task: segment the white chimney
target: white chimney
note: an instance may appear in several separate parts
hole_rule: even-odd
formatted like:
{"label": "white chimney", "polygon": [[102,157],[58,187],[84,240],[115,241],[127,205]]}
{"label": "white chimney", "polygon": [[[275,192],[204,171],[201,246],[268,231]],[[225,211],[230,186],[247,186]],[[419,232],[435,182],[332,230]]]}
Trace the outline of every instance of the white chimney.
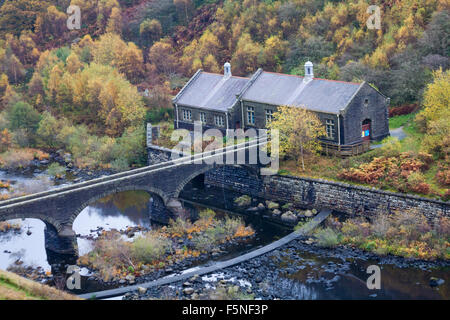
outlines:
{"label": "white chimney", "polygon": [[314,77],[313,66],[312,62],[309,61],[305,63],[305,73],[304,82],[308,82],[312,80]]}
{"label": "white chimney", "polygon": [[232,76],[231,69],[231,64],[228,62],[227,61],[224,65],[224,77],[227,78],[231,77]]}

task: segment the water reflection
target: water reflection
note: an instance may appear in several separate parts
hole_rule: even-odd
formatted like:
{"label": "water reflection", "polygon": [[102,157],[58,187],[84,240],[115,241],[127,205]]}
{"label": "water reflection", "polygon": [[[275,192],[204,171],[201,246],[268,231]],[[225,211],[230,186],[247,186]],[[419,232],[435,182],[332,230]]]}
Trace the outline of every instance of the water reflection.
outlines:
{"label": "water reflection", "polygon": [[[365,271],[368,265],[377,263],[355,259],[350,261],[328,258],[305,252],[299,252],[297,258],[283,263],[296,269],[294,273],[277,278],[278,284],[271,290],[284,299],[418,299],[448,299],[450,295],[450,273],[446,270],[425,271],[418,268],[402,268],[392,265],[382,265],[382,290],[376,292],[368,290],[365,282],[368,276]],[[80,256],[88,253],[91,249],[92,240],[86,239],[95,237],[100,230],[123,230],[129,227],[141,226],[150,229],[158,226],[151,223],[152,196],[144,191],[130,191],[108,196],[85,208],[76,219],[73,226],[75,232],[82,236],[77,239]],[[34,219],[26,219],[20,222],[23,227],[20,233],[9,232],[0,234],[0,269],[6,269],[19,261],[23,262],[22,266],[42,267],[46,272],[51,270],[45,248],[44,223]],[[246,247],[241,245],[237,248],[231,248],[226,256],[219,259],[228,259],[240,254],[244,251],[251,250],[257,246],[269,243],[284,233],[275,226],[268,224],[264,219],[252,217],[244,217],[247,224],[251,224],[257,232],[257,239]],[[428,281],[432,276],[444,279],[446,283],[438,288],[431,288]],[[85,289],[89,292],[108,288],[98,288],[84,281]],[[340,273],[328,271],[331,263],[339,266]],[[215,206],[219,206],[220,202],[216,196]],[[209,189],[210,195],[214,193]],[[328,282],[331,278],[336,280]]]}
{"label": "water reflection", "polygon": [[140,226],[150,230],[152,224],[149,216],[151,201],[151,195],[144,191],[127,191],[108,196],[98,201],[94,204],[84,209],[74,221],[73,228],[77,235],[82,235],[77,240],[79,255],[83,255],[92,250],[92,240],[85,237],[91,238],[96,236],[99,230],[110,230],[114,229],[119,230],[123,230],[129,227],[133,227]]}
{"label": "water reflection", "polygon": [[50,266],[48,263],[45,248],[45,244],[44,231],[45,225],[42,221],[34,219],[18,220],[11,220],[10,223],[19,223],[22,227],[22,231],[19,233],[12,232],[0,233],[0,269],[6,270],[9,266],[13,266],[17,260],[18,261],[22,262],[22,266],[42,267],[46,271],[50,271]]}

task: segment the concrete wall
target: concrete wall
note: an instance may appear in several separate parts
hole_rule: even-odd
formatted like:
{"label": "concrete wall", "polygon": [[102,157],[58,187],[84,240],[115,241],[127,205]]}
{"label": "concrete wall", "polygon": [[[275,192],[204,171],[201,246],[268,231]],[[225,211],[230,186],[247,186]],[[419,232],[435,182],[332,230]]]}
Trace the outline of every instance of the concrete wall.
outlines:
{"label": "concrete wall", "polygon": [[371,188],[356,186],[348,184],[317,179],[302,178],[276,175],[259,178],[241,168],[225,167],[226,169],[214,170],[205,174],[205,183],[212,185],[219,186],[223,183],[226,188],[254,196],[263,197],[270,200],[294,203],[300,206],[332,209],[352,215],[363,215],[369,217],[379,212],[387,212],[391,213],[395,210],[407,210],[416,209],[422,213],[431,220],[441,215],[450,216],[450,203],[414,196],[384,191]]}

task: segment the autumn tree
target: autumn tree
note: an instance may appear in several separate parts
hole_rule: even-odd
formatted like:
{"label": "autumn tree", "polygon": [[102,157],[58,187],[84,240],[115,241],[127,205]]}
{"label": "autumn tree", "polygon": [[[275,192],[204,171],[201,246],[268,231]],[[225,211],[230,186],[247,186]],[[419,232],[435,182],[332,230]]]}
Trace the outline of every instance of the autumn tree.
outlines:
{"label": "autumn tree", "polygon": [[0,47],[0,73],[4,73],[7,75],[10,82],[16,84],[20,82],[24,77],[26,72],[24,67],[21,62],[13,52],[9,46],[5,48]]}
{"label": "autumn tree", "polygon": [[94,62],[100,64],[113,66],[118,68],[120,72],[126,75],[128,80],[136,84],[143,75],[144,66],[143,65],[143,56],[142,52],[134,43],[130,42],[128,44],[123,41],[118,34],[108,33],[101,36],[99,40],[95,42],[92,52]]}
{"label": "autumn tree", "polygon": [[172,45],[169,40],[162,40],[155,43],[149,50],[148,57],[149,63],[155,67],[158,72],[164,74],[168,75],[175,72],[177,67],[177,60],[175,56],[175,51]]}
{"label": "autumn tree", "polygon": [[143,77],[143,56],[142,52],[134,43],[130,42],[120,56],[119,54],[114,62],[114,64],[120,72],[124,74],[129,81],[134,84],[138,83]]}
{"label": "autumn tree", "polygon": [[7,128],[2,129],[4,130],[0,130],[0,153],[7,151],[10,146],[11,146],[12,142],[12,136],[10,132],[9,132]]}
{"label": "autumn tree", "polygon": [[34,0],[17,0],[13,1],[9,0],[4,2],[2,6],[0,6],[0,34],[4,34],[6,32],[12,32],[18,35],[24,30],[32,30],[37,16],[45,10],[48,5],[48,1]]}
{"label": "autumn tree", "polygon": [[258,67],[258,57],[261,53],[261,49],[260,45],[252,40],[250,34],[244,32],[237,43],[237,47],[232,58],[232,62],[231,62],[238,74],[245,75],[249,74],[255,71]]}
{"label": "autumn tree", "polygon": [[57,137],[62,128],[63,123],[54,117],[48,112],[44,112],[41,120],[38,127],[37,132],[38,139],[40,144],[45,147],[56,148],[62,147],[60,141],[58,141]]}
{"label": "autumn tree", "polygon": [[71,53],[66,60],[66,67],[68,72],[69,70],[69,73],[73,74],[77,72],[81,69],[83,65],[80,61],[78,57],[75,53]]}
{"label": "autumn tree", "polygon": [[306,152],[312,154],[318,153],[321,149],[321,145],[318,139],[326,134],[324,126],[316,114],[302,107],[280,106],[273,116],[273,120],[267,125],[270,130],[276,129],[279,130],[280,138],[280,154],[286,156],[301,160],[302,169],[305,170],[304,156]]}
{"label": "autumn tree", "polygon": [[107,32],[115,33],[121,35],[122,33],[122,18],[120,9],[116,7],[113,7],[111,11],[111,15],[110,15],[106,29],[106,33]]}
{"label": "autumn tree", "polygon": [[425,91],[423,104],[424,108],[417,116],[416,119],[421,129],[426,133],[422,143],[422,148],[426,151],[431,152],[435,152],[442,155],[446,154],[448,155],[450,151],[450,138],[449,134],[450,126],[450,70],[445,71],[439,70],[434,72],[434,79],[432,83],[428,85]]}
{"label": "autumn tree", "polygon": [[6,74],[0,74],[0,99],[3,96],[9,84],[8,77]]}

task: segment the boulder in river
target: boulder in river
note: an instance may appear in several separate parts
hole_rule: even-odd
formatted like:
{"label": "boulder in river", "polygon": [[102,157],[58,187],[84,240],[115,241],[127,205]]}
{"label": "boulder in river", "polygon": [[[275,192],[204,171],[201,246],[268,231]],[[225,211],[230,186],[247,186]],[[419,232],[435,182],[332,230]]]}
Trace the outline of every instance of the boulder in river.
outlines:
{"label": "boulder in river", "polygon": [[183,294],[188,295],[190,295],[194,293],[194,289],[191,287],[187,287],[189,288],[184,288],[183,290]]}
{"label": "boulder in river", "polygon": [[283,222],[292,223],[296,223],[297,221],[297,217],[290,211],[288,211],[283,214],[282,214],[281,218]]}
{"label": "boulder in river", "polygon": [[444,280],[439,278],[433,277],[431,277],[429,283],[430,286],[432,287],[436,287],[441,285],[446,281]]}
{"label": "boulder in river", "polygon": [[273,209],[277,209],[279,208],[279,204],[275,202],[270,201],[266,201],[266,205],[268,209],[273,210]]}
{"label": "boulder in river", "polygon": [[143,287],[139,287],[138,290],[139,294],[143,295],[144,294],[147,292],[147,289]]}
{"label": "boulder in river", "polygon": [[243,195],[243,196],[238,197],[234,199],[234,203],[239,207],[245,207],[251,205],[252,198],[247,195]]}

